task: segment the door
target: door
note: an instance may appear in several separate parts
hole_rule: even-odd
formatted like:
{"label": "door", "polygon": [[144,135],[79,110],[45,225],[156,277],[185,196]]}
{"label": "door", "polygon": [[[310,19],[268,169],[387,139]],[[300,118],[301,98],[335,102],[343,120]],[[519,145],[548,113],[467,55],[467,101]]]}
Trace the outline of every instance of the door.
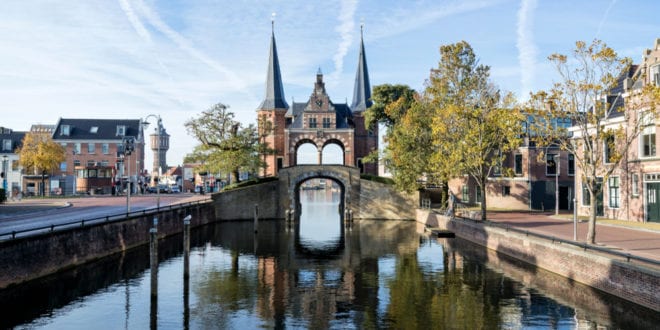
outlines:
{"label": "door", "polygon": [[647,221],[652,222],[660,222],[660,182],[655,182],[653,183],[647,183],[646,196],[647,212]]}
{"label": "door", "polygon": [[565,186],[560,186],[559,189],[559,209],[564,210],[570,209],[569,208],[569,187]]}

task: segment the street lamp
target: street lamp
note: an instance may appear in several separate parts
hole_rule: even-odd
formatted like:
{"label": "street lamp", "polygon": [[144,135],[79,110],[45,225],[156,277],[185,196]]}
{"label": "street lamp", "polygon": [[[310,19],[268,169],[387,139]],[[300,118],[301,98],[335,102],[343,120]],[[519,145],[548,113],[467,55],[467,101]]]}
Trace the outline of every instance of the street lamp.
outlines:
{"label": "street lamp", "polygon": [[559,215],[559,192],[558,181],[560,173],[560,154],[558,153],[553,156],[555,163],[556,170],[555,177],[555,215]]}
{"label": "street lamp", "polygon": [[[161,142],[162,122],[162,118],[158,115],[151,114],[146,116],[142,124],[146,130],[149,124],[146,120],[150,117],[154,117],[157,121],[157,125],[156,129],[157,133],[157,150],[158,164],[157,168],[158,176],[158,181],[156,182],[157,202],[157,209],[161,208],[160,207],[160,189],[159,185],[161,168],[160,165],[160,146]],[[152,173],[152,179],[154,174]]]}
{"label": "street lamp", "polygon": [[130,206],[131,184],[130,160],[129,157],[134,150],[134,146],[135,140],[133,137],[123,137],[124,157],[124,163],[127,167],[127,214],[130,213]]}

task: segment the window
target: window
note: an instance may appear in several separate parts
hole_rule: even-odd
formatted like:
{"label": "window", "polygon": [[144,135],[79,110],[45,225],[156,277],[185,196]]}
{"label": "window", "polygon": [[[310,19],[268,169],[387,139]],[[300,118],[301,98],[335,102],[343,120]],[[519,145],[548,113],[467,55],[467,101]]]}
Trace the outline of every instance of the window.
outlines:
{"label": "window", "polygon": [[102,146],[102,153],[105,154],[109,154],[109,144],[107,143],[103,143]]}
{"label": "window", "polygon": [[88,160],[87,163],[87,167],[94,167],[96,164],[97,163],[93,160]]}
{"label": "window", "polygon": [[604,159],[605,163],[613,163],[614,161],[615,149],[615,141],[614,136],[610,136],[605,139],[604,144]]}
{"label": "window", "polygon": [[469,189],[467,185],[463,185],[462,188],[462,198],[461,198],[463,203],[469,203]]}
{"label": "window", "polygon": [[62,172],[66,172],[67,170],[67,163],[65,162],[61,162],[60,165],[60,171]]}
{"label": "window", "polygon": [[475,186],[475,192],[476,202],[479,203],[482,201],[481,194],[481,188],[479,186]]}
{"label": "window", "polygon": [[655,65],[650,68],[650,75],[651,83],[655,85],[656,86],[660,86],[660,65]]}
{"label": "window", "polygon": [[329,118],[323,118],[323,124],[322,122],[323,128],[330,128],[331,123],[331,119]]}
{"label": "window", "polygon": [[582,205],[586,206],[590,206],[591,205],[591,201],[590,199],[591,195],[586,184],[583,183],[582,186]]}
{"label": "window", "polygon": [[7,151],[11,151],[12,147],[12,141],[9,139],[4,139],[2,145],[2,150]]}
{"label": "window", "polygon": [[98,132],[98,126],[92,126],[90,129],[90,133],[95,134]]}
{"label": "window", "polygon": [[644,127],[640,135],[640,152],[642,157],[654,157],[656,154],[656,135],[655,120],[654,115],[652,111],[648,111],[642,113],[640,118],[641,124]]}
{"label": "window", "polygon": [[620,196],[619,177],[617,176],[613,176],[615,177],[610,177],[608,181],[609,191],[609,204],[610,208],[619,208],[620,206]]}
{"label": "window", "polygon": [[61,128],[60,135],[69,136],[70,134],[70,126],[68,125],[62,125]]}
{"label": "window", "polygon": [[12,160],[11,163],[11,170],[14,171],[18,171],[19,169],[19,161],[17,160]]}
{"label": "window", "polygon": [[516,175],[522,175],[523,173],[523,168],[522,163],[523,159],[522,154],[516,154],[514,157],[514,170]]}
{"label": "window", "polygon": [[575,173],[575,162],[574,155],[572,154],[568,154],[568,168],[567,172],[569,176],[573,176]]}
{"label": "window", "polygon": [[510,196],[510,186],[502,186],[502,196]]}
{"label": "window", "polygon": [[316,128],[317,126],[316,118],[314,117],[310,117],[309,120],[309,128]]}
{"label": "window", "polygon": [[88,143],[88,153],[90,154],[94,154],[95,152],[95,143]]}
{"label": "window", "polygon": [[119,136],[124,136],[126,133],[126,127],[123,125],[119,125],[117,126],[116,135]]}
{"label": "window", "polygon": [[76,154],[81,154],[81,143],[75,143],[73,147],[73,153]]}
{"label": "window", "polygon": [[631,177],[631,186],[632,196],[639,196],[639,176],[637,173],[633,173]]}
{"label": "window", "polygon": [[81,164],[80,160],[75,160],[73,161],[74,167],[78,167],[82,165]]}
{"label": "window", "polygon": [[100,166],[107,167],[109,166],[109,161],[107,160],[103,160],[100,162]]}
{"label": "window", "polygon": [[555,160],[559,157],[558,156],[557,154],[547,154],[546,157],[546,175],[557,175],[557,165]]}

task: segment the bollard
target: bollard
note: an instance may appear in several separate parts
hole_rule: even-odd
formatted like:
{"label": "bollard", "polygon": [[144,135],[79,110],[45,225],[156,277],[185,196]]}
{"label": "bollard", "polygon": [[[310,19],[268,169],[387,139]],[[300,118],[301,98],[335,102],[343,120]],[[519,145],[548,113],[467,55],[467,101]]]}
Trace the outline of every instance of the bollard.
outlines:
{"label": "bollard", "polygon": [[157,228],[151,228],[149,232],[150,234],[150,260],[151,282],[151,287],[150,322],[151,328],[154,329],[157,327],[158,295],[158,245]]}
{"label": "bollard", "polygon": [[258,231],[258,204],[255,204],[254,213],[254,233],[257,233]]}
{"label": "bollard", "polygon": [[189,278],[189,268],[190,246],[190,225],[191,215],[187,215],[183,220],[183,236],[184,266],[184,273],[183,271],[184,280]]}

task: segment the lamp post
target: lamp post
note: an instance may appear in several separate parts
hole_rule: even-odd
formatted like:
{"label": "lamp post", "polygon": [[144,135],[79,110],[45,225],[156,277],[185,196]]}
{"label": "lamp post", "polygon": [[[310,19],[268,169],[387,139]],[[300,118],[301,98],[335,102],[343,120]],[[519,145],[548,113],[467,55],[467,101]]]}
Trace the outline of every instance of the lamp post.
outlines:
{"label": "lamp post", "polygon": [[134,145],[135,141],[133,137],[126,137],[123,139],[124,153],[124,163],[127,167],[127,214],[130,213],[130,206],[131,184],[130,160],[129,157],[134,150]]}
{"label": "lamp post", "polygon": [[[157,168],[158,176],[158,181],[156,182],[157,202],[157,209],[161,208],[160,207],[160,189],[159,185],[161,168],[160,165],[160,146],[161,142],[162,120],[159,115],[150,114],[145,117],[145,121],[144,120],[143,124],[145,128],[150,124],[146,120],[150,117],[154,117],[157,121],[157,125],[156,129],[157,133],[157,150],[158,164]],[[153,178],[154,173],[152,173]]]}
{"label": "lamp post", "polygon": [[560,173],[560,155],[559,153],[553,156],[554,159],[556,168],[555,179],[555,215],[558,215],[559,211],[559,192],[558,181]]}

